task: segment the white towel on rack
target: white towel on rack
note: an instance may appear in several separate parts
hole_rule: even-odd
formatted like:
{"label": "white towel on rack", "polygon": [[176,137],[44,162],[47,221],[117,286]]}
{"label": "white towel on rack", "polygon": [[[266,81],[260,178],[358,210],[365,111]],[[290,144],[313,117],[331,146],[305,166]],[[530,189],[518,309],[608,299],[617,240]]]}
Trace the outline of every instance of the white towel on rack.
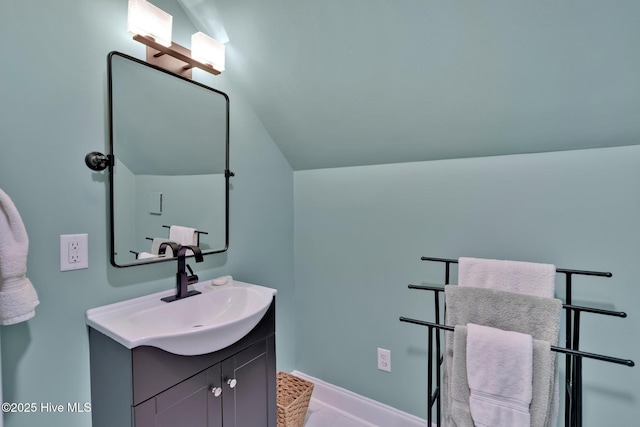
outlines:
{"label": "white towel on rack", "polygon": [[469,405],[472,418],[476,427],[528,427],[531,423],[529,408],[532,396],[533,341],[531,335],[468,323],[467,328],[467,349],[466,353],[467,377],[470,389]]}
{"label": "white towel on rack", "polygon": [[28,237],[22,220],[13,202],[5,192],[0,189],[0,325],[9,325],[28,320],[35,315],[35,308],[39,303],[38,295],[30,280],[26,277],[28,248]]}
{"label": "white towel on rack", "polygon": [[[541,340],[533,339],[533,362],[532,399],[529,408],[531,419],[530,427],[555,427],[558,413],[557,404],[558,400],[555,376],[555,363],[556,355],[551,351],[549,342]],[[444,384],[447,391],[450,386],[448,395],[451,399],[449,416],[445,415],[444,426],[449,427],[474,427],[469,405],[470,395],[470,390],[467,378],[467,326],[456,325],[453,335],[453,353],[450,382]],[[452,339],[449,334],[448,339]]]}
{"label": "white towel on rack", "polygon": [[146,259],[159,258],[159,256],[158,255],[147,252],[140,252],[137,256],[136,260],[137,259]]}
{"label": "white towel on rack", "polygon": [[[157,237],[152,239],[151,253],[156,255],[160,255],[160,248],[161,244],[167,242],[171,242],[171,240],[166,238],[159,238]],[[168,254],[165,249],[165,253],[162,255]]]}
{"label": "white towel on rack", "polygon": [[549,298],[553,298],[555,290],[556,265],[515,261],[459,257],[458,286],[465,286],[496,289],[506,291]]}
{"label": "white towel on rack", "polygon": [[197,245],[197,236],[196,229],[194,228],[187,227],[175,225],[171,225],[169,233],[169,240],[173,241],[181,245]]}

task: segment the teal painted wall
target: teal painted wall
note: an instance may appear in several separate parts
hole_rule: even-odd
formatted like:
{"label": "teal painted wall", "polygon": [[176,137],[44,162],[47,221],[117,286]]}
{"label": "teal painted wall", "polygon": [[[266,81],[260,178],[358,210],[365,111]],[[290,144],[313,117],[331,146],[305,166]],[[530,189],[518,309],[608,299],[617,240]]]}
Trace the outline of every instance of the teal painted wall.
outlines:
{"label": "teal painted wall", "polygon": [[295,170],[567,150],[636,144],[640,136],[640,56],[637,48],[640,44],[640,3],[636,0],[591,0],[569,1],[545,0],[401,0],[277,0],[214,0],[230,35],[246,55],[247,72],[235,74],[266,127]]}
{"label": "teal painted wall", "polygon": [[[145,46],[133,41],[126,31],[127,0],[67,0],[53,3],[33,0],[9,0],[0,2],[0,51],[4,57],[0,66],[0,187],[11,196],[22,216],[30,238],[28,276],[36,288],[41,301],[34,318],[25,323],[1,328],[4,401],[64,404],[90,401],[89,354],[84,315],[88,308],[173,287],[176,266],[172,263],[115,270],[108,262],[108,189],[105,173],[93,173],[84,165],[83,156],[92,150],[107,151],[107,53],[114,49],[143,59]],[[208,257],[194,269],[204,279],[232,273],[237,279],[278,288],[278,362],[280,369],[294,369],[292,316],[293,280],[293,172],[244,99],[228,80],[234,66],[229,62],[229,72],[217,77],[196,73],[197,79],[227,93],[231,101],[231,166],[237,177],[232,179],[230,236],[231,246],[227,253]],[[89,233],[89,270],[59,272],[59,234]],[[90,414],[34,414],[5,414],[5,427],[85,427],[90,425]],[[175,1],[153,2],[174,15],[174,41],[189,46],[193,28]]]}
{"label": "teal painted wall", "polygon": [[[234,73],[247,72],[232,40],[228,47],[228,71],[216,78],[196,71],[196,79],[228,93],[231,99],[231,167],[236,172],[231,191],[231,248],[226,254],[211,256],[195,270],[205,279],[225,274],[278,289],[278,368],[295,368],[419,416],[425,416],[426,334],[420,327],[398,323],[399,315],[430,318],[429,296],[405,289],[407,284],[442,280],[442,267],[418,261],[421,255],[456,257],[465,255],[553,262],[563,267],[613,271],[613,279],[576,279],[576,302],[630,312],[628,320],[585,317],[584,349],[640,360],[634,332],[639,324],[634,305],[639,295],[634,266],[638,257],[640,198],[638,194],[640,147],[623,148],[293,172],[243,96],[232,83]],[[0,51],[5,55],[0,68],[0,187],[11,195],[23,217],[31,242],[28,273],[41,298],[36,317],[25,323],[1,328],[4,401],[64,404],[89,401],[89,359],[84,314],[88,308],[172,287],[175,267],[172,263],[119,270],[108,265],[108,201],[106,175],[89,171],[81,160],[88,151],[106,149],[106,55],[114,49],[143,59],[145,49],[126,33],[126,0],[69,0],[51,3],[33,0],[0,1]],[[589,361],[585,363],[585,425],[634,425],[640,370]],[[89,270],[59,272],[59,234],[89,233]],[[89,414],[6,414],[6,427],[84,427],[90,424]],[[155,0],[156,4],[174,15],[174,41],[187,46],[194,30],[174,0]],[[375,347],[391,348],[393,371],[388,374],[376,370]]]}
{"label": "teal painted wall", "polygon": [[[629,312],[628,319],[583,315],[582,349],[640,361],[640,345],[635,337],[640,326],[637,303],[640,299],[637,264],[639,255],[640,179],[640,146],[620,148],[316,170],[295,172],[295,245],[297,332],[296,369],[426,419],[426,329],[397,321],[400,315],[432,321],[432,295],[407,289],[407,284],[444,283],[444,264],[421,262],[420,256],[449,257],[469,256],[555,263],[559,267],[613,272],[613,279],[574,277],[574,303]],[[640,369],[587,360],[584,364],[584,427],[603,425],[636,425],[639,400]],[[376,347],[391,349],[392,373],[376,370]],[[558,296],[564,296],[564,280],[558,280]]]}

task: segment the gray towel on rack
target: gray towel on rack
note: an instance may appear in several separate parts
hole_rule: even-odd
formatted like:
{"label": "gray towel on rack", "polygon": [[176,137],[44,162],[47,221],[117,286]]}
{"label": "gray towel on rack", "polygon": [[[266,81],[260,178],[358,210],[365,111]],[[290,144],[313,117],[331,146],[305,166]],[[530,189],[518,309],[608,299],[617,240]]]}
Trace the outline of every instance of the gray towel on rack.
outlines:
{"label": "gray towel on rack", "polygon": [[[450,398],[450,407],[449,411],[445,411],[445,426],[458,427],[474,427],[469,405],[470,393],[470,388],[467,380],[466,369],[466,348],[467,330],[466,326],[456,325],[453,333],[452,344],[453,353],[451,362],[450,381],[445,388],[445,390]],[[447,332],[447,338],[451,339],[451,332]],[[447,376],[445,376],[445,383],[447,380]]]}
{"label": "gray towel on rack", "polygon": [[[530,408],[531,422],[531,427],[549,427],[555,424],[555,420],[557,416],[557,408],[553,406],[553,398],[555,386],[555,354],[551,351],[549,342],[541,340],[533,339],[533,382],[532,386],[533,392]],[[450,423],[444,425],[459,427],[475,427],[469,407],[470,389],[466,375],[467,326],[456,325],[453,334],[453,352],[450,389],[451,404],[450,415]]]}
{"label": "gray towel on rack", "polygon": [[[536,340],[545,341],[551,345],[556,345],[559,337],[560,323],[560,313],[563,305],[560,300],[520,294],[491,289],[446,285],[445,290],[445,299],[446,307],[445,324],[453,326],[460,325],[464,326],[468,323],[472,323],[529,334]],[[444,426],[458,426],[452,418],[452,380],[453,361],[455,354],[453,332],[446,332],[445,340],[443,395]],[[544,414],[532,414],[532,426],[549,427],[555,426],[557,413],[558,397],[555,365],[556,357],[552,353],[548,368],[552,391],[545,390],[543,399],[548,399],[547,410]],[[545,421],[540,424],[540,417]]]}
{"label": "gray towel on rack", "polygon": [[556,345],[558,341],[560,329],[560,314],[562,307],[562,300],[514,293],[505,291],[491,289],[468,287],[461,287],[454,285],[445,285],[446,324],[454,326],[460,324],[474,323],[505,330],[510,330],[531,335],[535,339],[544,340]]}

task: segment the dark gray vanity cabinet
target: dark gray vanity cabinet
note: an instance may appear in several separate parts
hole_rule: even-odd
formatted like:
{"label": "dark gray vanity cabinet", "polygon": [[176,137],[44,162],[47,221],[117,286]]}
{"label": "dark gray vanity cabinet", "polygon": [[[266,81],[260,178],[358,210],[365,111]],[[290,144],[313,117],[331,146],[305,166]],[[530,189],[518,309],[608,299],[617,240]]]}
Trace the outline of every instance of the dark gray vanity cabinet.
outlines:
{"label": "dark gray vanity cabinet", "polygon": [[133,408],[134,426],[170,427],[174,426],[187,427],[194,426],[223,427],[222,412],[222,393],[216,397],[211,391],[212,387],[220,388],[220,366],[219,364],[180,383]]}
{"label": "dark gray vanity cabinet", "polygon": [[138,347],[130,350],[90,327],[92,410],[93,427],[133,426],[146,427],[276,427],[275,308],[275,301],[262,320],[249,334],[233,345],[214,353],[195,356],[178,356],[153,347]]}

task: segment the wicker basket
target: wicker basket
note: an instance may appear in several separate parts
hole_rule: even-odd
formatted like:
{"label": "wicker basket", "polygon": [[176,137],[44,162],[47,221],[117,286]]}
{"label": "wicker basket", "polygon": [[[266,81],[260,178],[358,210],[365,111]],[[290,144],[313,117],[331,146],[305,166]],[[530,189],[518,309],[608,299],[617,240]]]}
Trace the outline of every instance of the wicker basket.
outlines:
{"label": "wicker basket", "polygon": [[285,372],[277,372],[277,427],[303,427],[314,384],[310,382]]}

